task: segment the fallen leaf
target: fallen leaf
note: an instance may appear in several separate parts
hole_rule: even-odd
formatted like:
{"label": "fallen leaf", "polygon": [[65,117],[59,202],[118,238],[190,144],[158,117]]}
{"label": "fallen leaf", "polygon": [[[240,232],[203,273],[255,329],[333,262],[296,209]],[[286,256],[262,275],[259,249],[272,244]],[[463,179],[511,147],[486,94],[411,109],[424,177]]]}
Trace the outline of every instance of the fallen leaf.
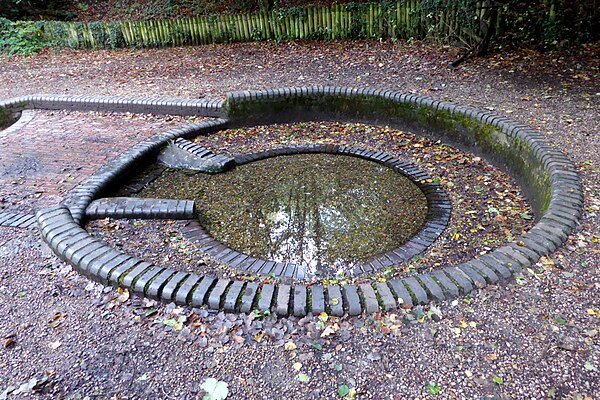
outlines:
{"label": "fallen leaf", "polygon": [[203,398],[203,400],[222,400],[226,399],[229,393],[228,389],[228,385],[226,382],[220,381],[214,378],[207,378],[203,384],[201,385],[201,389],[207,393]]}
{"label": "fallen leaf", "polygon": [[51,342],[47,345],[53,350],[55,350],[61,346],[62,344],[61,342],[57,340],[57,341]]}
{"label": "fallen leaf", "polygon": [[329,317],[327,313],[323,312],[321,312],[318,317],[321,322],[326,323]]}
{"label": "fallen leaf", "polygon": [[122,303],[126,302],[129,298],[130,297],[129,290],[127,289],[118,288],[118,293],[117,302]]}
{"label": "fallen leaf", "polygon": [[292,351],[297,349],[297,345],[293,342],[291,341],[289,341],[284,344],[284,349],[288,351]]}
{"label": "fallen leaf", "polygon": [[7,349],[15,345],[16,343],[16,342],[13,335],[9,337],[5,338],[4,344],[4,348]]}
{"label": "fallen leaf", "polygon": [[347,385],[343,384],[339,386],[338,391],[338,395],[341,397],[345,397],[350,393],[350,389]]}
{"label": "fallen leaf", "polygon": [[584,365],[584,367],[586,370],[594,372],[594,371],[598,371],[598,368],[590,362],[588,361],[586,361]]}
{"label": "fallen leaf", "polygon": [[326,337],[337,332],[340,328],[338,324],[336,322],[335,324],[329,325],[324,329],[320,336],[322,337]]}

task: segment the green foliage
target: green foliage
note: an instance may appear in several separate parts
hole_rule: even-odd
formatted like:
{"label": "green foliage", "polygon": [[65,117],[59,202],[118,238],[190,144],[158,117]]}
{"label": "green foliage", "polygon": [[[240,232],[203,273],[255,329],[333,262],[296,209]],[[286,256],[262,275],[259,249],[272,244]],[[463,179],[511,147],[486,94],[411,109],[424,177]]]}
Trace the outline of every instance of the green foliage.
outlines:
{"label": "green foliage", "polygon": [[70,3],[68,0],[0,0],[0,18],[5,18],[13,20],[20,20],[59,19],[57,20],[71,19],[74,15],[67,10]]}
{"label": "green foliage", "polygon": [[595,0],[559,0],[535,1],[529,2],[512,0],[504,2],[503,7],[504,18],[502,20],[502,29],[507,39],[536,45],[545,48],[564,45],[572,42],[581,43],[600,39],[600,14]]}
{"label": "green foliage", "polygon": [[8,113],[4,108],[0,108],[0,131],[9,125],[9,117]]}
{"label": "green foliage", "polygon": [[338,395],[341,397],[346,397],[350,392],[350,388],[345,384],[343,384],[339,386],[338,391]]}
{"label": "green foliage", "polygon": [[44,40],[41,24],[30,21],[21,21],[13,22],[4,18],[0,18],[0,52],[7,54],[29,56],[34,54],[49,44]]}
{"label": "green foliage", "polygon": [[[534,45],[542,48],[563,47],[573,43],[592,41],[599,38],[598,13],[592,5],[594,0],[538,0],[532,1],[510,0],[437,0],[399,1],[385,0],[369,3],[361,0],[323,5],[311,5],[305,0],[114,0],[105,18],[127,20],[136,22],[81,22],[67,23],[56,20],[56,12],[66,0],[43,2],[39,0],[0,0],[0,16],[8,15],[6,9],[17,10],[26,18],[51,17],[52,21],[14,23],[4,19],[0,26],[0,51],[13,54],[33,54],[49,42],[57,46],[77,48],[93,48],[148,47],[246,41],[309,39],[317,40],[348,39],[404,39],[427,38],[449,42],[460,42],[476,54],[483,55],[491,39],[504,43]],[[72,9],[94,15],[95,3],[91,0],[78,0],[72,4]],[[43,3],[54,11],[44,13],[39,9]],[[195,16],[191,18],[172,19],[182,16]],[[254,13],[242,17],[242,13]]]}
{"label": "green foliage", "polygon": [[254,319],[261,319],[272,316],[269,310],[262,311],[258,309],[257,309],[252,310],[252,311]]}
{"label": "green foliage", "polygon": [[469,46],[475,45],[478,37],[479,27],[479,1],[469,0],[421,0],[419,7],[419,14],[424,18],[426,32],[426,36],[439,38],[442,31],[444,36],[443,39],[460,41]]}
{"label": "green foliage", "polygon": [[441,392],[441,388],[438,383],[434,382],[429,382],[427,386],[428,393],[434,395],[436,395],[440,393]]}

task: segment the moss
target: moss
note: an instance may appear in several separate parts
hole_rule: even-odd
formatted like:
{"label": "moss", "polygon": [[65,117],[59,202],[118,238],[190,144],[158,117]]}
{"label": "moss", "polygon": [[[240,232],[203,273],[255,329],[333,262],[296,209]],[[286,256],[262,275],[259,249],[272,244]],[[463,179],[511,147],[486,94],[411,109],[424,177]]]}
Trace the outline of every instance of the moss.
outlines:
{"label": "moss", "polygon": [[[135,266],[131,267],[124,272],[120,275],[117,281],[119,287],[123,287],[123,284],[124,278],[137,266],[133,265]],[[130,286],[133,287],[133,286],[134,285]],[[111,272],[112,274],[112,271]]]}
{"label": "moss", "polygon": [[506,170],[522,184],[537,215],[542,215],[547,209],[551,195],[551,182],[548,174],[527,144],[518,139],[511,139],[495,126],[481,123],[473,118],[446,110],[437,110],[433,108],[412,103],[399,103],[382,97],[369,95],[341,96],[321,95],[282,97],[276,99],[240,100],[227,104],[230,118],[236,126],[282,122],[325,119],[352,120],[389,124],[395,128],[413,131],[417,133],[434,136],[462,148],[482,155],[490,161]]}
{"label": "moss", "polygon": [[147,282],[143,289],[144,296],[145,295],[146,295],[148,291],[148,290],[152,284],[159,276],[164,270],[164,269],[160,271]]}
{"label": "moss", "polygon": [[9,123],[9,114],[6,109],[2,108],[0,108],[0,129],[4,129],[4,128],[8,127]]}

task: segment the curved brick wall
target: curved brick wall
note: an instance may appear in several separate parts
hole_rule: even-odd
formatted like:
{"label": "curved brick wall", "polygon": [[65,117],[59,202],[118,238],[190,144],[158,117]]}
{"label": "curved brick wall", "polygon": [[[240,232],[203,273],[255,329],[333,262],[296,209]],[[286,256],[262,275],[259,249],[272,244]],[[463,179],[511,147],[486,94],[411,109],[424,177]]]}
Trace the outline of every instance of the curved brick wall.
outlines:
{"label": "curved brick wall", "polygon": [[[560,246],[575,226],[582,210],[583,198],[580,179],[572,163],[559,151],[547,145],[542,135],[522,124],[489,112],[412,94],[390,91],[326,87],[312,87],[229,93],[226,102],[214,101],[211,113],[230,119],[194,125],[160,134],[135,146],[109,164],[70,194],[63,205],[40,211],[37,216],[42,237],[57,255],[91,278],[104,283],[127,288],[140,295],[196,306],[205,305],[210,308],[247,312],[254,308],[263,310],[270,309],[280,315],[304,315],[310,312],[326,311],[333,315],[369,313],[398,307],[398,299],[408,305],[449,298],[510,277]],[[432,273],[370,284],[338,286],[271,284],[265,285],[186,273],[156,266],[123,253],[90,236],[80,225],[88,205],[101,194],[103,189],[120,178],[127,170],[153,155],[169,141],[181,137],[187,138],[233,126],[245,126],[250,124],[321,118],[353,120],[388,124],[417,132],[429,132],[448,141],[476,151],[492,161],[503,165],[524,185],[536,212],[537,224],[524,235],[484,256],[456,266],[447,266]],[[104,103],[88,98],[80,103],[60,97],[60,105],[49,97],[30,96],[35,108],[68,106],[72,109],[88,110]],[[166,100],[143,100],[144,112],[164,113],[167,107],[183,107],[189,103],[173,104]],[[132,111],[118,101],[110,107],[120,106],[119,111]],[[138,108],[140,100],[132,100],[129,106]],[[199,111],[201,115],[208,115],[205,107]],[[178,114],[174,108],[167,112]]]}

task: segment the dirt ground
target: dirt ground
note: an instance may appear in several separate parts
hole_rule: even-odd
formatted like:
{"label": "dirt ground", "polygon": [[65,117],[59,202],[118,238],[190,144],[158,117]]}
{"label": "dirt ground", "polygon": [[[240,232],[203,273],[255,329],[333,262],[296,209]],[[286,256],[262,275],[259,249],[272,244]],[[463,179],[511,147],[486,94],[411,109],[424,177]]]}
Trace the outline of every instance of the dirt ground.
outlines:
{"label": "dirt ground", "polygon": [[[35,230],[0,228],[0,399],[26,398],[113,399],[196,399],[206,394],[201,387],[208,377],[228,383],[229,399],[322,398],[345,398],[382,399],[543,399],[600,399],[600,222],[600,136],[600,50],[593,45],[568,54],[540,54],[526,50],[494,54],[450,70],[446,64],[457,57],[458,49],[427,43],[351,42],[216,45],[203,47],[143,50],[47,52],[27,59],[0,58],[0,99],[37,93],[171,97],[222,97],[226,91],[315,84],[398,89],[489,109],[535,127],[573,160],[582,175],[586,197],[584,216],[564,247],[509,282],[490,286],[456,300],[380,315],[338,318],[323,316],[282,319],[257,314],[233,315],[159,304],[92,283],[58,260],[40,240]],[[30,124],[7,136],[0,131],[0,210],[28,212],[53,204],[98,167],[143,138],[190,121],[184,119],[120,114],[38,112]],[[166,234],[162,245],[173,246]],[[156,239],[148,247],[161,247]]]}

